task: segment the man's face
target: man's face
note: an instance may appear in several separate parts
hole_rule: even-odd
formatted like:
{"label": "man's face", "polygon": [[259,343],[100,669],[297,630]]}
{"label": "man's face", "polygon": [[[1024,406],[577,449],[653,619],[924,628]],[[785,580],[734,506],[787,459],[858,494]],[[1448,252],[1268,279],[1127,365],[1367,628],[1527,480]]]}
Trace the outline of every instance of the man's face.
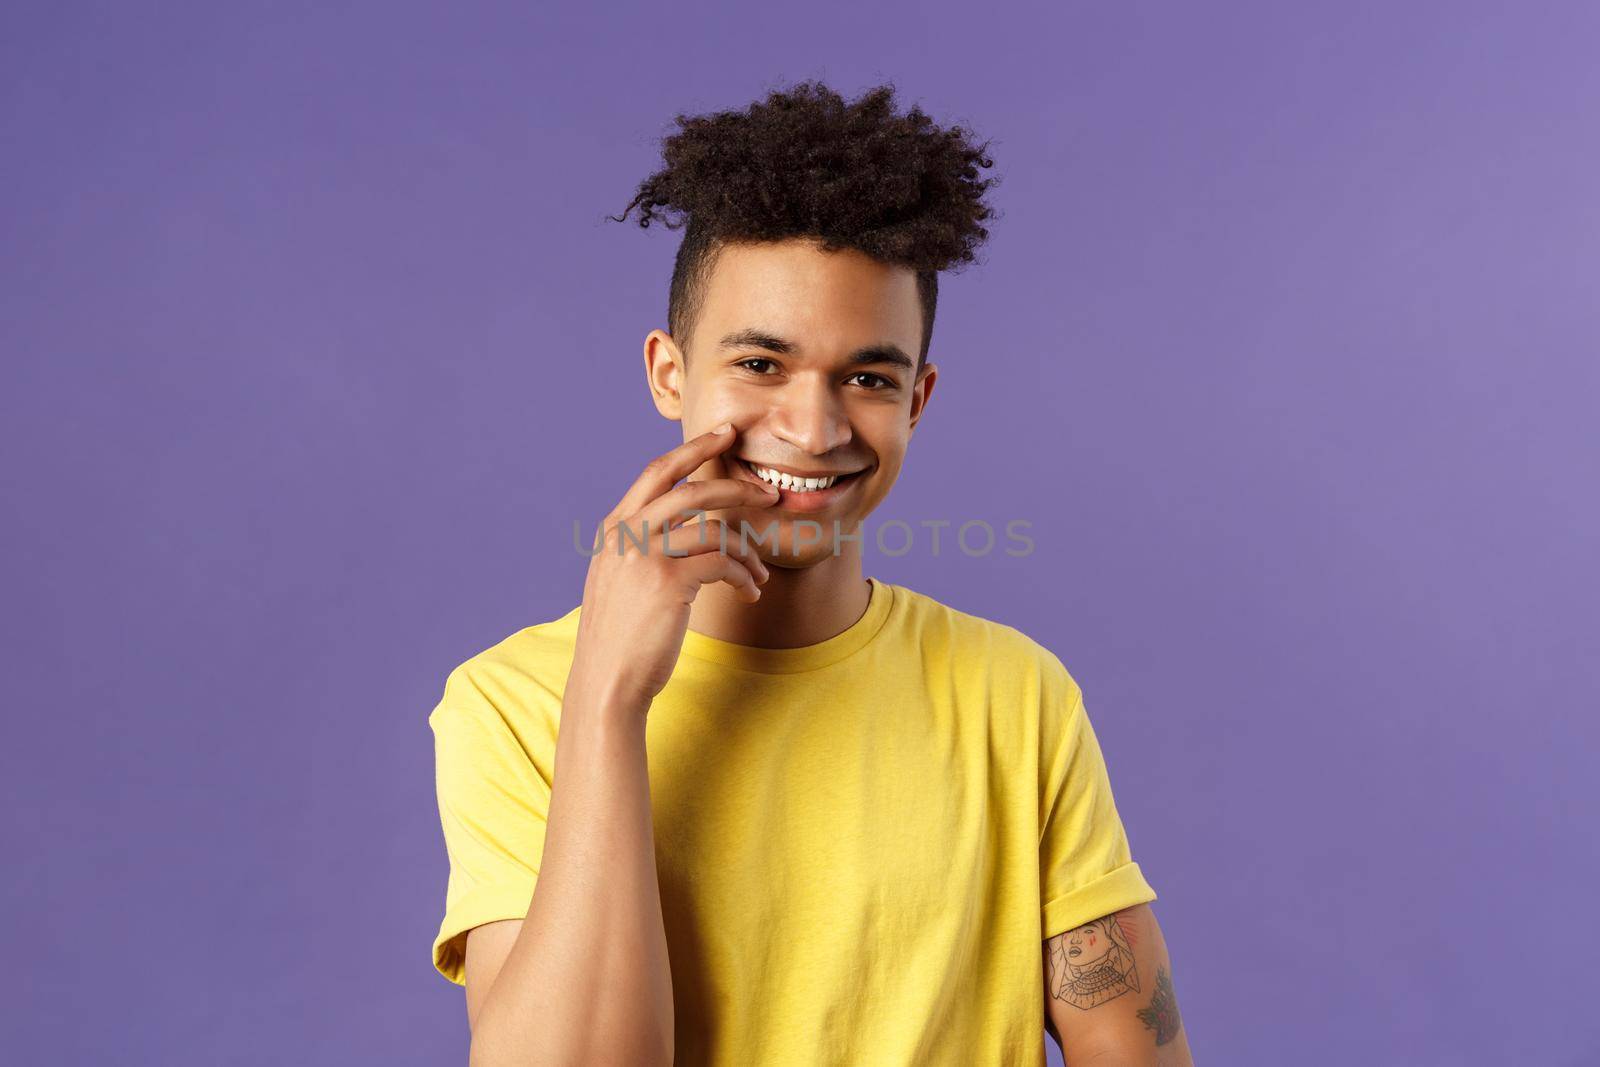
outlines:
{"label": "man's face", "polygon": [[[693,479],[728,477],[761,481],[755,468],[837,480],[828,488],[806,491],[798,484],[782,488],[779,502],[770,508],[738,508],[715,512],[737,537],[742,519],[761,535],[762,544],[749,539],[765,561],[783,567],[807,567],[834,555],[834,521],[842,534],[860,533],[859,524],[880,504],[896,479],[937,370],[929,363],[918,376],[914,366],[921,342],[921,309],[914,272],[882,264],[856,251],[821,253],[811,240],[726,246],[716,261],[701,314],[687,346],[686,373],[681,352],[664,333],[646,348],[658,410],[681,421],[685,441],[730,420],[738,436],[730,450],[696,470]],[[817,527],[797,528],[798,520],[811,520]],[[846,541],[839,554],[860,547]]]}

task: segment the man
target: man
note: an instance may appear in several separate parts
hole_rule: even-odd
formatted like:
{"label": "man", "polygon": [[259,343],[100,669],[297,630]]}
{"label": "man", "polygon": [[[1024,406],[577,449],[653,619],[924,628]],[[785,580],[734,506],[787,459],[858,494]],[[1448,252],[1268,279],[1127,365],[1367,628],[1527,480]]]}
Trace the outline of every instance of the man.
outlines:
{"label": "man", "polygon": [[936,130],[918,109],[897,117],[887,87],[851,103],[807,82],[740,112],[686,120],[666,145],[666,168],[641,186],[642,226],[662,207],[689,217],[671,286],[667,325],[644,339],[646,379],[658,412],[683,426],[684,444],[650,463],[600,525],[580,605],[561,618],[525,628],[455,668],[433,713],[441,820],[452,866],[433,963],[466,990],[473,1064],[1040,1064],[1048,1028],[1071,1064],[1190,1064],[1150,887],[1133,861],[1079,687],[1054,655],[1014,628],[953,610],[922,594],[863,576],[860,528],[895,482],[938,375],[928,356],[938,271],[969,259],[989,215],[977,169],[993,164],[957,130]]}

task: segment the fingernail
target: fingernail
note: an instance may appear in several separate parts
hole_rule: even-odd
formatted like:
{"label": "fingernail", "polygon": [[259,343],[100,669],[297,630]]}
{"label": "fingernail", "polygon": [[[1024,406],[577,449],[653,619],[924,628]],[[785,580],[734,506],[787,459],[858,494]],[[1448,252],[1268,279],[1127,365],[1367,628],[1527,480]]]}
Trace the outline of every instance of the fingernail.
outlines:
{"label": "fingernail", "polygon": [[725,422],[715,428],[712,432],[718,434],[724,434],[730,431],[732,427],[731,422]]}

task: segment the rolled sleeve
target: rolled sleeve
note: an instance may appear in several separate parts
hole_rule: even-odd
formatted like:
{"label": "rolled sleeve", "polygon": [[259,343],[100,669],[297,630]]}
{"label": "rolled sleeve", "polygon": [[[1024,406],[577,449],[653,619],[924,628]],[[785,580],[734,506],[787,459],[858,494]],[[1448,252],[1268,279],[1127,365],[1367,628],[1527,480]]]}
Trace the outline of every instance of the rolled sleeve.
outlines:
{"label": "rolled sleeve", "polygon": [[1156,899],[1156,894],[1132,858],[1126,833],[1116,808],[1106,765],[1076,682],[1053,655],[1049,655],[1041,682],[1040,898],[1042,938],[1047,938],[1112,912]]}
{"label": "rolled sleeve", "polygon": [[428,718],[435,740],[438,809],[449,862],[444,915],[431,948],[434,968],[448,980],[464,986],[465,941],[468,930],[488,922],[526,918],[542,857],[550,795],[550,780],[497,709],[486,700],[469,700],[467,687],[455,687],[458,703],[442,702]]}

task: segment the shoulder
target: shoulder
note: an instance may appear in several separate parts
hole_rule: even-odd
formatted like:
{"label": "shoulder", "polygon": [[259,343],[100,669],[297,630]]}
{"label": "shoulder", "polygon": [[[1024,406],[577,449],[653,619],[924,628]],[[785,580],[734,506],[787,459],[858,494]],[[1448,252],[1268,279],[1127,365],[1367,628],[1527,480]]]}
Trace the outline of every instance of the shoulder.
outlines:
{"label": "shoulder", "polygon": [[579,608],[574,608],[563,616],[519,629],[457,663],[446,675],[442,696],[431,714],[430,722],[447,715],[475,714],[491,710],[509,722],[532,715],[556,715],[575,648]]}
{"label": "shoulder", "polygon": [[1057,653],[1017,627],[975,612],[965,611],[898,584],[894,588],[897,606],[903,607],[904,625],[911,629],[927,655],[946,657],[957,663],[980,664],[997,679],[1007,679],[1024,684],[1027,688],[1051,695],[1062,695],[1070,699],[1078,694],[1078,685]]}

